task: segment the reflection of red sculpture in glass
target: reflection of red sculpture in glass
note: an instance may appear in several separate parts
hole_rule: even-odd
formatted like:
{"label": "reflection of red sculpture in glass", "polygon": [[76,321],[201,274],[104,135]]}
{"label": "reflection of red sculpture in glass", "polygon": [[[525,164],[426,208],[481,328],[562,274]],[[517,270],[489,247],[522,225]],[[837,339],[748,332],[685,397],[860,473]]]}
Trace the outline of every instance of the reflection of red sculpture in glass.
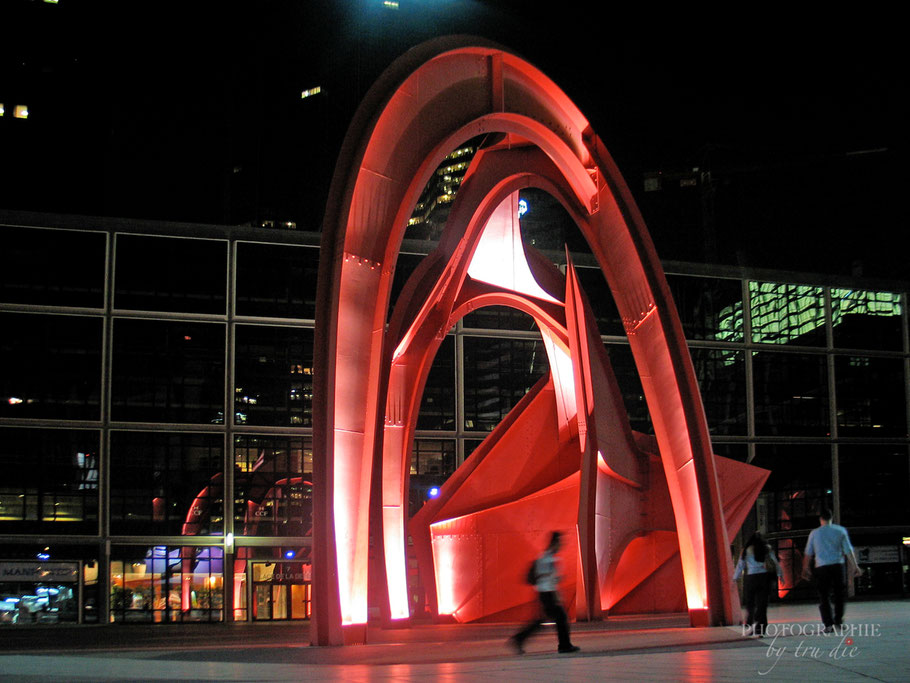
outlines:
{"label": "reflection of red sculpture in glass", "polygon": [[[385,622],[409,618],[405,565],[408,462],[420,396],[433,358],[446,331],[469,310],[486,305],[509,305],[534,316],[549,352],[551,375],[528,394],[409,525],[426,585],[435,586],[430,604],[460,620],[519,618],[532,598],[521,580],[522,569],[550,530],[561,529],[576,542],[565,544],[567,567],[575,567],[572,605],[576,618],[597,619],[607,610],[669,610],[687,606],[693,623],[732,623],[734,607],[728,537],[749,510],[767,472],[715,458],[689,354],[662,269],[633,198],[606,149],[577,108],[545,75],[523,60],[492,45],[468,45],[449,39],[420,46],[396,62],[373,87],[352,123],[337,166],[323,227],[317,310],[314,404],[314,519],[315,599],[313,643],[336,644],[362,639],[367,616],[367,582],[370,534],[376,542],[378,576],[387,591],[379,606]],[[653,439],[631,432],[606,353],[570,263],[565,276],[517,239],[517,192],[524,187],[542,188],[561,202],[578,225],[602,269],[624,323],[655,429]],[[464,178],[438,247],[412,275],[388,319],[388,301],[398,250],[417,197],[443,158],[460,143],[486,135]]]}

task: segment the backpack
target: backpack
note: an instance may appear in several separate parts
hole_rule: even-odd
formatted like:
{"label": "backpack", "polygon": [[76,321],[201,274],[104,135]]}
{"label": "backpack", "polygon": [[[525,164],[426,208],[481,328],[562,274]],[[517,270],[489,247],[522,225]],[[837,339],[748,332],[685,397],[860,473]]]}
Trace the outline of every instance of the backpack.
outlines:
{"label": "backpack", "polygon": [[526,576],[526,582],[530,585],[536,585],[538,576],[536,565],[537,567],[537,560],[535,559],[530,565],[527,571]]}

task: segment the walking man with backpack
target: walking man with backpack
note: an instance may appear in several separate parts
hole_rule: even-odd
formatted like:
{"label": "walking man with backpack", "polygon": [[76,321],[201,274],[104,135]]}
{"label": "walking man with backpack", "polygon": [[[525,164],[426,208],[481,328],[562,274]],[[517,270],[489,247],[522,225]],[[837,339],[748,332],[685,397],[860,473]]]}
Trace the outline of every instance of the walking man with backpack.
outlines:
{"label": "walking man with backpack", "polygon": [[561,533],[555,530],[546,549],[537,559],[532,568],[533,577],[529,576],[529,584],[532,577],[543,614],[528,624],[508,640],[519,654],[524,654],[524,642],[539,629],[544,621],[544,617],[555,622],[558,636],[558,652],[563,653],[577,652],[580,648],[571,643],[566,612],[562,605],[558,590],[560,578],[558,552],[561,545]]}

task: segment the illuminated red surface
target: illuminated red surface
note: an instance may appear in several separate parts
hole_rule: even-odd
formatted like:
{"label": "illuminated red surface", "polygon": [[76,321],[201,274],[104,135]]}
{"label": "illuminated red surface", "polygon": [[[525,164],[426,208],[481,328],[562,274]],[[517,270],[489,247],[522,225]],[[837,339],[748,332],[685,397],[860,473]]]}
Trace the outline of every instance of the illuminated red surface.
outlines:
{"label": "illuminated red surface", "polygon": [[[367,617],[367,576],[371,525],[387,591],[380,606],[386,621],[407,617],[404,554],[410,444],[423,385],[442,336],[457,319],[479,305],[510,305],[532,314],[548,343],[554,375],[520,404],[410,524],[422,573],[432,568],[433,606],[465,620],[517,614],[532,597],[520,580],[523,555],[530,559],[549,530],[563,527],[576,544],[566,543],[575,571],[573,614],[594,619],[650,586],[646,599],[673,608],[649,578],[672,571],[670,534],[674,535],[685,601],[694,622],[733,622],[728,533],[717,469],[692,365],[666,281],[644,223],[614,162],[579,110],[546,76],[526,62],[493,45],[467,45],[454,39],[430,43],[405,54],[372,88],[351,125],[337,165],[324,222],[317,305],[314,405],[314,644],[341,644],[361,637]],[[533,252],[521,259],[509,226],[514,193],[528,185],[543,188],[560,200],[579,225],[605,275],[625,325],[655,429],[655,466],[628,426],[609,363],[571,269],[564,282]],[[408,218],[431,173],[457,144],[488,132],[488,147],[476,156],[457,196],[440,246],[411,277],[386,327],[392,276]],[[490,275],[489,259],[505,259],[510,265],[503,277]],[[536,456],[521,468],[515,459],[531,452]],[[629,512],[645,508],[647,526]]]}

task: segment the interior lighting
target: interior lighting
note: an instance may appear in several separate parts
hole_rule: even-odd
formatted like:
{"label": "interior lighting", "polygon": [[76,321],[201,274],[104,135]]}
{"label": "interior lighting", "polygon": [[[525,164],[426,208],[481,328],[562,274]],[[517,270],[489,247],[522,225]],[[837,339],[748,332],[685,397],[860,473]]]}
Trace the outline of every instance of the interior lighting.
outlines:
{"label": "interior lighting", "polygon": [[518,214],[519,218],[523,217],[527,213],[529,209],[528,202],[524,199],[520,199],[518,202]]}
{"label": "interior lighting", "polygon": [[301,100],[321,93],[321,86],[317,86],[312,88],[308,89],[302,91],[301,96]]}
{"label": "interior lighting", "polygon": [[428,491],[427,494],[429,498],[434,498],[438,497],[440,491],[439,488],[434,486],[435,487],[431,487]]}
{"label": "interior lighting", "polygon": [[399,9],[399,2],[395,0],[384,0],[382,4],[384,8],[396,10]]}
{"label": "interior lighting", "polygon": [[11,405],[17,405],[23,403],[23,399],[22,399],[18,397],[10,397],[7,402]]}
{"label": "interior lighting", "polygon": [[5,112],[4,106],[3,103],[0,103],[0,116],[3,116]]}
{"label": "interior lighting", "polygon": [[293,550],[289,550],[285,552],[285,558],[289,559],[293,559],[295,557],[295,553]]}
{"label": "interior lighting", "polygon": [[16,105],[15,109],[13,114],[15,118],[26,119],[28,118],[29,113],[27,105]]}

